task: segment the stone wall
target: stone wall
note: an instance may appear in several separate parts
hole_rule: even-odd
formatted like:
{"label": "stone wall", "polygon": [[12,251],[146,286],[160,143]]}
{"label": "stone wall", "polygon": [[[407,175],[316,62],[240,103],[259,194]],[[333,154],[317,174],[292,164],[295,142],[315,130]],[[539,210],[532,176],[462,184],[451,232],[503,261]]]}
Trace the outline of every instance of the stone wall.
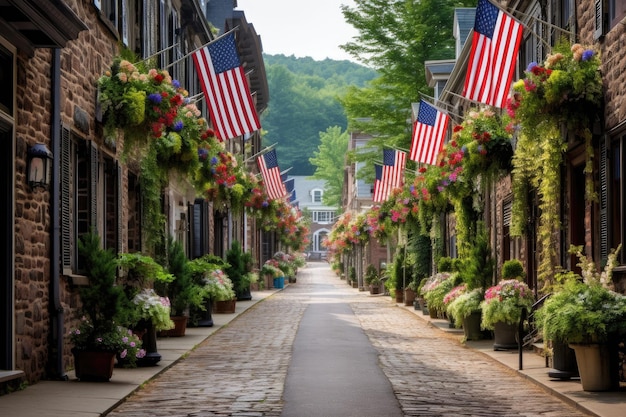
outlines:
{"label": "stone wall", "polygon": [[[24,371],[28,382],[33,383],[47,376],[48,348],[51,325],[50,302],[50,260],[51,252],[49,232],[51,228],[49,205],[51,196],[48,191],[30,190],[26,184],[26,154],[28,147],[38,143],[45,143],[51,150],[52,73],[52,50],[39,48],[31,59],[23,55],[18,55],[17,70],[16,153],[15,158],[16,181],[15,230],[15,300],[16,368]],[[61,69],[61,122],[87,139],[102,142],[98,136],[95,118],[96,92],[96,80],[109,66],[116,51],[116,40],[108,29],[100,21],[91,1],[72,0],[66,2],[91,30],[81,32],[77,40],[69,42],[61,51],[60,65]],[[74,314],[79,303],[77,289],[70,288],[68,280],[61,278],[61,302],[65,317],[65,334],[74,322]],[[69,341],[65,340],[63,356],[66,369],[72,366]]]}

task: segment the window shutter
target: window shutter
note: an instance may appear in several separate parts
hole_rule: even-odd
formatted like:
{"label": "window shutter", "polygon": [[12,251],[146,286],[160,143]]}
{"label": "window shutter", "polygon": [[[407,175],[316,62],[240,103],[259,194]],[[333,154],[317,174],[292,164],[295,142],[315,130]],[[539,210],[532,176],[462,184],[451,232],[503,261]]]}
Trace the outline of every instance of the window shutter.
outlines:
{"label": "window shutter", "polygon": [[603,31],[604,15],[603,17],[604,12],[603,1],[605,0],[594,0],[594,8],[595,12],[594,21],[594,33],[593,37],[595,41],[600,38],[604,35]]}
{"label": "window shutter", "polygon": [[94,231],[97,231],[97,212],[98,170],[99,165],[98,160],[98,150],[97,145],[93,142],[89,142],[91,146],[90,147],[90,160],[91,168],[90,170],[91,174],[90,183],[90,225]]}
{"label": "window shutter", "polygon": [[503,203],[503,226],[506,227],[510,227],[511,223],[512,215],[512,203],[513,202],[510,201]]}
{"label": "window shutter", "polygon": [[65,127],[61,127],[61,143],[60,180],[61,220],[60,224],[61,228],[61,258],[63,274],[72,274],[71,256],[72,250],[71,231],[71,202],[70,198],[71,188],[71,144],[70,131]]}
{"label": "window shutter", "polygon": [[192,214],[189,219],[192,245],[191,243],[192,250],[191,252],[194,259],[202,256],[208,252],[205,243],[205,233],[202,232],[206,229],[207,220],[206,216],[207,210],[207,204],[205,200],[201,199],[196,199],[193,205],[193,209]]}
{"label": "window shutter", "polygon": [[117,191],[116,195],[117,199],[117,253],[121,253],[123,250],[123,246],[122,231],[123,233],[122,224],[122,214],[123,210],[122,191],[123,181],[122,168],[118,161],[116,161],[117,177]]}
{"label": "window shutter", "polygon": [[601,138],[599,152],[600,156],[599,163],[600,197],[599,195],[600,203],[600,256],[602,261],[607,259],[609,251],[608,220],[608,180],[608,154],[605,138]]}

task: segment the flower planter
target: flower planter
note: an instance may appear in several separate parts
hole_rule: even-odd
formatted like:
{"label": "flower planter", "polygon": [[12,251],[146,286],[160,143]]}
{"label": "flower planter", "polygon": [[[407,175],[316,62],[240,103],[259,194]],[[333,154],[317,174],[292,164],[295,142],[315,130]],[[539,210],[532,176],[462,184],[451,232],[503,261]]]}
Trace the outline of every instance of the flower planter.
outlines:
{"label": "flower planter", "polygon": [[498,322],[494,324],[494,342],[493,346],[494,350],[503,350],[518,349],[517,333],[518,334],[518,324],[511,324],[503,322]]}
{"label": "flower planter", "polygon": [[428,308],[428,313],[430,317],[431,318],[435,319],[439,318],[439,313],[437,309],[435,308]]}
{"label": "flower planter", "polygon": [[479,340],[483,339],[483,334],[481,330],[481,311],[477,311],[472,313],[468,316],[463,319],[463,328],[465,340],[472,341]]}
{"label": "flower planter", "polygon": [[397,290],[396,289],[395,295],[395,299],[396,303],[403,303],[404,295],[403,291]]}
{"label": "flower planter", "polygon": [[582,386],[584,391],[608,391],[616,387],[611,376],[610,355],[609,349],[607,344],[599,344],[568,344],[573,349],[574,349]]}
{"label": "flower planter", "polygon": [[408,288],[404,290],[404,302],[405,306],[409,306],[413,305],[416,298],[416,292],[411,289]]}
{"label": "flower planter", "polygon": [[236,299],[231,300],[217,301],[213,302],[213,313],[216,314],[230,314],[235,313],[236,301]]}
{"label": "flower planter", "polygon": [[279,289],[285,288],[284,287],[284,276],[280,277],[278,277],[273,279],[273,287]]}
{"label": "flower planter", "polygon": [[185,335],[188,320],[188,316],[172,316],[171,319],[174,323],[175,327],[171,329],[159,331],[158,334],[159,337],[181,337]]}
{"label": "flower planter", "polygon": [[358,282],[356,281],[352,281],[352,288],[358,288]]}
{"label": "flower planter", "polygon": [[372,295],[380,294],[380,286],[376,285],[370,285],[369,290]]}
{"label": "flower planter", "polygon": [[116,353],[114,352],[102,351],[87,351],[75,349],[71,349],[74,357],[75,374],[78,379],[82,381],[104,382],[109,381],[112,375],[115,363]]}

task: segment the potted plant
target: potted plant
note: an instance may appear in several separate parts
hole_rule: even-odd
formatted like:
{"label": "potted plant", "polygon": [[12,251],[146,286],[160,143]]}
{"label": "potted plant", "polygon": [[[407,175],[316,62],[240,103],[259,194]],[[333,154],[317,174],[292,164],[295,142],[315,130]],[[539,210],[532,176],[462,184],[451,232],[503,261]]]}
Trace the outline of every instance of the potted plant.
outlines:
{"label": "potted plant", "polygon": [[233,283],[222,269],[214,269],[204,276],[204,289],[212,301],[213,312],[219,314],[230,313],[234,313],[237,299]]}
{"label": "potted plant", "polygon": [[126,305],[131,307],[127,309],[129,313],[126,318],[126,324],[136,332],[142,334],[142,342],[147,354],[137,363],[142,366],[148,366],[155,365],[160,361],[161,357],[157,350],[157,332],[173,328],[174,324],[170,317],[170,303],[168,297],[163,297],[155,292],[153,287],[173,281],[174,276],[166,271],[163,267],[150,256],[138,252],[134,253],[123,253],[118,255],[117,264],[122,272],[121,283],[124,290]]}
{"label": "potted plant", "polygon": [[369,288],[370,294],[379,294],[380,292],[381,280],[378,271],[374,265],[369,264],[366,269],[365,275],[364,280],[365,278],[365,283]]}
{"label": "potted plant", "polygon": [[485,299],[481,304],[482,316],[481,327],[484,329],[494,330],[494,350],[507,349],[514,349],[518,347],[517,337],[519,324],[522,316],[522,309],[530,310],[534,302],[534,295],[526,283],[522,282],[516,279],[501,280],[497,285],[488,288],[485,292]]}
{"label": "potted plant", "polygon": [[206,327],[212,327],[214,323],[212,317],[213,303],[211,291],[207,285],[207,279],[213,270],[222,270],[227,264],[221,257],[210,254],[206,254],[201,257],[192,260],[188,263],[193,281],[199,289],[199,293],[203,301],[201,305],[192,305],[190,308],[190,320],[189,322],[191,326]]}
{"label": "potted plant", "polygon": [[480,305],[484,298],[484,292],[480,287],[475,289],[463,292],[456,297],[447,304],[447,313],[454,319],[454,323],[457,328],[462,327],[464,331],[464,336],[465,340],[479,340],[483,338],[483,334],[481,331],[481,318],[482,314]]}
{"label": "potted plant", "polygon": [[261,275],[265,277],[266,283],[266,288],[272,288],[274,280],[279,278],[279,277],[283,276],[283,272],[278,266],[278,262],[273,259],[268,259],[262,266],[260,271]]}
{"label": "potted plant", "polygon": [[354,266],[350,266],[349,268],[348,279],[349,283],[352,287],[353,288],[358,288],[358,281],[356,275],[356,269]]}
{"label": "potted plant", "polygon": [[404,290],[404,302],[405,306],[409,306],[414,305],[415,299],[416,301],[417,287],[417,283],[415,279],[412,279],[410,283],[408,284]]}
{"label": "potted plant", "polygon": [[166,256],[163,262],[163,265],[167,272],[173,276],[172,280],[159,281],[155,282],[155,291],[163,296],[168,298],[170,302],[170,309],[171,319],[174,323],[174,328],[167,330],[162,330],[158,336],[180,337],[185,335],[185,331],[189,317],[189,311],[191,307],[202,307],[204,300],[201,287],[194,282],[190,263],[180,242],[174,241],[171,237],[168,241]]}
{"label": "potted plant", "polygon": [[90,284],[79,290],[81,302],[79,325],[70,331],[70,339],[73,346],[72,350],[77,379],[86,380],[107,381],[111,378],[115,361],[117,355],[127,358],[130,364],[134,364],[136,358],[143,356],[144,352],[141,348],[141,342],[137,339],[128,334],[128,330],[120,325],[124,317],[123,301],[124,295],[121,287],[115,285],[117,264],[113,251],[101,249],[99,235],[91,232],[78,241],[79,250],[85,261],[86,274]]}
{"label": "potted plant", "polygon": [[422,288],[422,294],[428,306],[429,312],[431,318],[438,318],[440,313],[445,312],[445,306],[443,300],[447,293],[459,283],[459,277],[458,273],[444,272],[439,272],[429,278]]}
{"label": "potted plant", "polygon": [[619,386],[619,381],[612,369],[617,369],[615,355],[616,349],[612,349],[621,335],[626,334],[626,296],[612,290],[612,269],[617,265],[616,253],[619,249],[611,252],[603,272],[598,274],[595,264],[582,253],[582,246],[573,246],[570,251],[577,254],[582,272],[582,276],[570,271],[556,275],[557,282],[554,292],[537,312],[538,325],[542,330],[545,340],[561,341],[574,349],[583,388],[586,391],[603,391],[613,389]]}
{"label": "potted plant", "polygon": [[247,275],[252,269],[252,259],[251,254],[243,251],[239,241],[233,241],[230,248],[226,253],[226,261],[227,265],[224,270],[225,273],[232,282],[236,295],[237,300],[251,300],[249,275]]}

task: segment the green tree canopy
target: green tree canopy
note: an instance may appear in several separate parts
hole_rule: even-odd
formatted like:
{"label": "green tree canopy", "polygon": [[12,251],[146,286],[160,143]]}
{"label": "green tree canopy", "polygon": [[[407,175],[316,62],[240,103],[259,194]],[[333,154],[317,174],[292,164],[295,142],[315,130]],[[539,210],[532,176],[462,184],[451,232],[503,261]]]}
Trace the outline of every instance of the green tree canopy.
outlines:
{"label": "green tree canopy", "polygon": [[310,163],[316,168],[312,178],[325,180],[325,192],[323,196],[324,205],[340,207],[343,187],[345,159],[349,138],[347,131],[342,132],[341,126],[328,127],[325,132],[319,132],[320,144],[313,157],[309,158]]}
{"label": "green tree canopy", "polygon": [[[425,61],[454,58],[453,17],[455,7],[475,6],[475,0],[355,0],[356,7],[341,6],[346,21],[359,31],[354,41],[340,46],[358,60],[377,71],[381,75],[364,87],[350,87],[342,100],[348,119],[349,129],[372,135],[374,139],[370,143],[368,152],[359,152],[358,159],[365,162],[379,159],[383,145],[406,149],[410,148],[411,126],[411,104],[419,101],[421,93],[432,96],[432,90],[427,84],[425,74]],[[369,167],[373,172],[373,163]]]}

